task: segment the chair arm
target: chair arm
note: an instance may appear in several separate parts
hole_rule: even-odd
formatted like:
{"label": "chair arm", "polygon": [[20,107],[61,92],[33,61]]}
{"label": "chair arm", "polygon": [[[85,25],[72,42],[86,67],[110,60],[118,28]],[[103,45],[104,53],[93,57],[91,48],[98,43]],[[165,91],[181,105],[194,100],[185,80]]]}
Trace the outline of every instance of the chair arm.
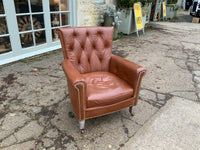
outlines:
{"label": "chair arm", "polygon": [[65,59],[62,63],[62,67],[64,72],[65,72],[65,74],[72,84],[75,85],[79,82],[81,82],[86,83],[84,79],[80,73],[78,71],[72,64],[69,60]]}
{"label": "chair arm", "polygon": [[84,79],[81,74],[77,71],[69,60],[64,60],[62,63],[63,71],[64,71],[68,81],[68,89],[72,104],[79,120],[84,120],[85,118],[85,114],[86,100],[86,83]]}
{"label": "chair arm", "polygon": [[129,85],[133,87],[134,91],[134,95],[132,96],[137,99],[139,91],[141,80],[146,71],[142,66],[140,66],[133,62],[131,62],[121,57],[114,55],[111,56],[109,71],[110,69],[110,72],[116,75],[120,78],[126,81]]}

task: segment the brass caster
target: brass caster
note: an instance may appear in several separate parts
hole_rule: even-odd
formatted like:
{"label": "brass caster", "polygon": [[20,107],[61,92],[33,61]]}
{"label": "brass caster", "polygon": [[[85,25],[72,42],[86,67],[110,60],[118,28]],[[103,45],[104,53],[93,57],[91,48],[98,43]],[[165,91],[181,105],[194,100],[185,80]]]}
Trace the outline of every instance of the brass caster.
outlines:
{"label": "brass caster", "polygon": [[81,134],[84,134],[85,132],[85,130],[83,129],[81,129]]}
{"label": "brass caster", "polygon": [[137,106],[131,106],[133,107],[129,107],[129,111],[132,117],[133,116],[135,115],[135,107]]}
{"label": "brass caster", "polygon": [[131,116],[135,116],[135,113],[131,113]]}
{"label": "brass caster", "polygon": [[84,131],[85,125],[85,120],[81,120],[80,122],[79,120],[81,134],[84,134],[85,130]]}

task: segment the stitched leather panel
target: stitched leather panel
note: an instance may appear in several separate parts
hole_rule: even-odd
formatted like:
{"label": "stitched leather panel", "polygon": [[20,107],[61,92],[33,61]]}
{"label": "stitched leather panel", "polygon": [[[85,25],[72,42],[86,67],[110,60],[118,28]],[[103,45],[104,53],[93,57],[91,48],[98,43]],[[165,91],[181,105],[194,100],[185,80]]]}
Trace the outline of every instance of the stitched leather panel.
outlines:
{"label": "stitched leather panel", "polygon": [[122,80],[118,77],[111,73],[107,72],[93,72],[91,73],[83,74],[83,76],[87,85],[86,89],[87,103],[86,103],[87,108],[103,106],[110,105],[121,101],[129,98],[133,97],[133,88],[124,81]]}
{"label": "stitched leather panel", "polygon": [[134,101],[133,97],[128,99],[127,99],[111,105],[103,106],[88,108],[86,109],[86,113],[85,115],[86,119],[95,117],[105,115],[110,113],[115,112],[127,107],[133,106]]}
{"label": "stitched leather panel", "polygon": [[57,29],[60,34],[60,38],[63,50],[63,54],[65,55],[65,58],[69,59],[74,66],[81,74],[86,73],[98,71],[108,71],[112,48],[113,28],[114,27],[72,27],[68,28],[61,28]]}

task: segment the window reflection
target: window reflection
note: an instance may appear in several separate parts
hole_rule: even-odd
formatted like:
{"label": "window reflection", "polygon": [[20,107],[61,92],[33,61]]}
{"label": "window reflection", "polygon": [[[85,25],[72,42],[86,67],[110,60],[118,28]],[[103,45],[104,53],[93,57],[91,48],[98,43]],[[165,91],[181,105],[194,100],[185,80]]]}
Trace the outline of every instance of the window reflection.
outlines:
{"label": "window reflection", "polygon": [[6,18],[4,17],[0,17],[0,35],[7,34],[8,34],[7,23],[6,22]]}
{"label": "window reflection", "polygon": [[69,5],[68,0],[61,0],[61,11],[65,11],[69,10]]}
{"label": "window reflection", "polygon": [[69,25],[69,14],[67,13],[63,13],[61,14],[62,18],[62,25]]}
{"label": "window reflection", "polygon": [[28,33],[20,34],[21,44],[23,48],[24,48],[28,47],[33,46],[33,39],[32,32]]}
{"label": "window reflection", "polygon": [[56,33],[56,29],[52,29],[52,37],[53,41],[57,41],[59,39],[59,35]]}
{"label": "window reflection", "polygon": [[32,0],[30,1],[31,3],[31,11],[34,12],[43,12],[42,1],[43,0]]}
{"label": "window reflection", "polygon": [[28,1],[26,0],[14,0],[15,4],[16,13],[29,13]]}
{"label": "window reflection", "polygon": [[0,0],[0,14],[4,14],[4,9],[2,0]]}
{"label": "window reflection", "polygon": [[60,26],[60,16],[57,12],[56,14],[51,14],[51,21],[52,27]]}
{"label": "window reflection", "polygon": [[11,51],[11,47],[10,40],[9,36],[4,36],[6,37],[0,37],[0,54],[3,53]]}
{"label": "window reflection", "polygon": [[37,31],[39,32],[35,32],[35,35],[36,45],[40,45],[46,43],[45,32],[46,31]]}
{"label": "window reflection", "polygon": [[59,0],[49,0],[50,6],[50,11],[59,11]]}
{"label": "window reflection", "polygon": [[25,15],[27,16],[19,16],[17,17],[18,23],[18,27],[20,32],[23,31],[33,30],[32,29],[31,24],[30,15]]}
{"label": "window reflection", "polygon": [[39,29],[44,28],[44,19],[43,14],[39,14],[41,15],[34,15],[32,16],[33,22],[33,28],[35,29]]}

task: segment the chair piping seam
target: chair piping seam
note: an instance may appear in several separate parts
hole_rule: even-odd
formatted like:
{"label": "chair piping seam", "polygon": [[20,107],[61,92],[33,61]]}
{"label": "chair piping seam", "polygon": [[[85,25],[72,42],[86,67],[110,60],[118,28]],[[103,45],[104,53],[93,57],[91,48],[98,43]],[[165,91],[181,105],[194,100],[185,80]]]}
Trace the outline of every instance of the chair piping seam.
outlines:
{"label": "chair piping seam", "polygon": [[76,86],[78,85],[82,85],[83,87],[83,114],[84,112],[83,117],[84,119],[82,120],[85,120],[85,107],[84,103],[85,99],[85,87],[84,83],[80,82],[79,82],[75,84],[75,87],[78,92],[79,105],[79,109],[80,113],[79,111],[80,118],[81,120],[81,106],[80,102],[81,104],[80,95],[80,89]]}
{"label": "chair piping seam", "polygon": [[141,74],[145,72],[146,71],[142,71],[139,73],[139,77],[137,83],[136,88],[134,95],[134,100],[136,98],[136,94],[138,90],[137,89],[138,89],[139,81],[141,77]]}

